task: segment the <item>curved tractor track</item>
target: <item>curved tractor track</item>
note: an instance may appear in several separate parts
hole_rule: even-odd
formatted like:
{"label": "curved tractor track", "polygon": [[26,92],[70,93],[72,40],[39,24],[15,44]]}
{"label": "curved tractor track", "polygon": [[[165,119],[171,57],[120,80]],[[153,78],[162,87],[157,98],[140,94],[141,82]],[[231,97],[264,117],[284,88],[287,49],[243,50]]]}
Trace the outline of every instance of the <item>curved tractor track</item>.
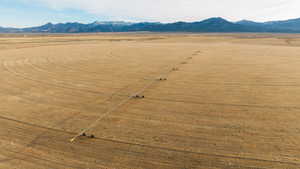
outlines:
{"label": "curved tractor track", "polygon": [[17,37],[0,37],[0,54],[0,169],[67,169],[223,169],[249,169],[282,168],[295,169],[300,168],[299,147],[300,122],[300,87],[299,58],[300,48],[297,48],[297,37],[293,42],[293,46],[285,42],[285,38],[269,37],[265,38],[261,35],[216,35],[148,34],[130,34],[60,35]]}

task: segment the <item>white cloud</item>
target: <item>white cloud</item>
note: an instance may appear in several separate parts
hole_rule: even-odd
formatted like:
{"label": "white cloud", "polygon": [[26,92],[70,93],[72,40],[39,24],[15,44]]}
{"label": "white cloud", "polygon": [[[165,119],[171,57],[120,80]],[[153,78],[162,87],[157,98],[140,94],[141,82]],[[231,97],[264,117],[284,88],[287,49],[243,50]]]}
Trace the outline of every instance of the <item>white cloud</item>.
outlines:
{"label": "white cloud", "polygon": [[215,16],[219,16],[224,17],[230,20],[250,19],[259,21],[296,18],[300,16],[300,10],[296,8],[300,6],[300,0],[22,0],[31,3],[38,3],[57,10],[72,9],[82,10],[99,16],[108,16],[114,20],[128,20],[151,21],[155,21],[170,22],[182,20],[187,21],[193,21]]}

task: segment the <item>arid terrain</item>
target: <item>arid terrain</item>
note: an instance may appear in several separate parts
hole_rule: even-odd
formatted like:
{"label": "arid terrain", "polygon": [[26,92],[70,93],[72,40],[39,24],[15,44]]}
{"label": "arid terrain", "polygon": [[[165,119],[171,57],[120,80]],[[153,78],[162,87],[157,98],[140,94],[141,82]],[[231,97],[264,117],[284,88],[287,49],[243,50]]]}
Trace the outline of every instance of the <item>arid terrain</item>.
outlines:
{"label": "arid terrain", "polygon": [[[115,34],[43,34],[30,34],[26,35],[12,34],[0,34],[0,169],[6,169],[276,169],[300,169],[300,35],[276,34],[183,34],[117,33]],[[79,136],[83,132],[96,137]],[[134,98],[135,94],[145,98]],[[74,142],[69,141],[75,137]]]}

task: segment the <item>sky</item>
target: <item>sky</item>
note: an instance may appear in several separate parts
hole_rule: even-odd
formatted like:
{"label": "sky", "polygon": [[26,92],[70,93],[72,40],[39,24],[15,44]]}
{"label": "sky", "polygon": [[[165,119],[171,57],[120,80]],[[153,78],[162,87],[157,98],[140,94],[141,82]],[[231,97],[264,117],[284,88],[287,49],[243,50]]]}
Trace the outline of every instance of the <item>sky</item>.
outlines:
{"label": "sky", "polygon": [[89,23],[96,21],[121,21],[144,22],[164,22],[162,23],[181,21],[189,21],[187,22],[197,21],[213,17],[222,17],[231,21],[236,21],[244,19],[258,21],[263,21],[282,20],[296,18],[300,18],[300,0],[0,0],[0,26],[9,27],[25,27],[42,25],[49,22],[56,23],[74,22]]}

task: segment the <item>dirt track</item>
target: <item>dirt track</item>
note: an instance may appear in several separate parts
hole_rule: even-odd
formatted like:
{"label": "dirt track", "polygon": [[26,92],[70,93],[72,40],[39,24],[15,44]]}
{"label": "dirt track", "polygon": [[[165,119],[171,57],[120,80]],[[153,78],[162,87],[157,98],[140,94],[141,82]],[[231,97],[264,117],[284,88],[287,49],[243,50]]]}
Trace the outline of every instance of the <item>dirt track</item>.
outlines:
{"label": "dirt track", "polygon": [[[9,37],[0,34],[0,168],[7,169],[148,169],[234,169],[238,168],[245,169],[275,168],[280,169],[300,169],[300,56],[300,35],[210,34],[206,35],[184,34],[148,34],[108,34],[27,36],[15,35]],[[95,139],[79,137],[72,144],[69,140],[91,125],[95,125],[86,133],[96,135]],[[132,95],[142,90],[145,99],[128,99]],[[167,81],[158,81],[157,78],[167,78]],[[110,112],[127,98],[125,103]]]}

